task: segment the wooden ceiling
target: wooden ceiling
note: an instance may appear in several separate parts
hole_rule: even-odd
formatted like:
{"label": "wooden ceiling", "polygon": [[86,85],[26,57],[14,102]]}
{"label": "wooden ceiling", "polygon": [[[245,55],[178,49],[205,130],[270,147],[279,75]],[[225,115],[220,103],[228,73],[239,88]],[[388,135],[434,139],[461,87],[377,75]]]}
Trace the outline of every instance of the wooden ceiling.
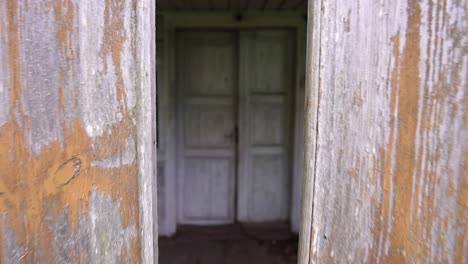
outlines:
{"label": "wooden ceiling", "polygon": [[307,0],[157,0],[157,7],[159,11],[248,11],[272,11],[287,10],[291,11],[298,10],[296,11],[306,10],[307,6]]}

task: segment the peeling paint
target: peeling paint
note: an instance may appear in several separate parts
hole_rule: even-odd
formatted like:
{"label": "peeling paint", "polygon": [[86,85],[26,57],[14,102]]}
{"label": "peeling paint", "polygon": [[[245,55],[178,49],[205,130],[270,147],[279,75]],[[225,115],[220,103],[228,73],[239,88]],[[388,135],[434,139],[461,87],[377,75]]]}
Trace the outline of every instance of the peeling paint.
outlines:
{"label": "peeling paint", "polygon": [[7,214],[3,212],[2,217],[2,223],[3,245],[3,253],[4,251],[3,259],[4,263],[20,263],[25,256],[26,252],[25,248],[19,245],[17,238],[14,231],[7,226]]}
{"label": "peeling paint", "polygon": [[[83,120],[87,132],[90,137],[102,136],[108,128],[122,120],[122,113],[119,112],[119,104],[117,100],[116,78],[115,67],[109,54],[103,57],[99,56],[80,56],[80,71],[83,75],[80,87],[80,105],[82,109]],[[88,54],[100,54],[103,46],[103,40],[105,31],[104,26],[104,12],[106,7],[104,1],[94,2],[85,1],[80,3],[79,7],[79,19],[80,27],[84,30],[80,32],[79,41],[80,52]]]}
{"label": "peeling paint", "polygon": [[91,239],[91,262],[100,263],[115,263],[120,255],[122,249],[130,250],[130,241],[136,237],[137,237],[137,230],[134,225],[125,227],[122,224],[120,213],[120,205],[118,201],[113,201],[112,198],[107,195],[97,193],[93,191],[90,198],[89,214],[82,226],[90,226],[89,232],[89,236]]}
{"label": "peeling paint", "polygon": [[7,69],[9,59],[8,55],[9,51],[7,44],[8,39],[4,24],[6,23],[6,2],[1,2],[0,13],[0,30],[0,70],[0,88],[0,102],[2,102],[0,105],[0,127],[7,122],[9,116],[10,106],[9,95],[10,97],[10,91],[9,87],[10,85],[8,75],[3,69]]}
{"label": "peeling paint", "polygon": [[466,79],[468,56],[466,48],[467,10],[460,1],[377,1],[362,0],[358,1],[321,1],[320,52],[319,81],[317,148],[315,166],[314,202],[311,247],[312,260],[321,263],[353,263],[372,262],[395,263],[461,263],[467,260],[468,244],[467,237],[468,209],[461,202],[466,194],[466,141],[464,136],[466,123]]}
{"label": "peeling paint", "polygon": [[[136,79],[135,70],[135,66],[136,61],[132,55],[135,43],[133,43],[128,39],[126,39],[123,44],[122,52],[121,56],[120,67],[122,72],[123,86],[126,87],[132,87]],[[123,30],[125,31],[125,35],[130,36],[136,30],[135,25],[130,22],[135,19],[133,12],[125,12],[123,20]],[[126,102],[127,108],[132,109],[136,107],[136,95],[134,89],[125,89]],[[132,10],[132,1],[125,1],[123,9],[126,10]]]}
{"label": "peeling paint", "polygon": [[[30,128],[26,133],[25,137],[32,150],[36,155],[40,154],[41,147],[53,141],[58,140],[63,144],[63,136],[60,125],[61,121],[58,114],[59,102],[58,75],[59,59],[57,52],[58,48],[56,34],[57,30],[52,10],[44,9],[40,3],[18,4],[18,12],[24,20],[24,26],[19,32],[19,41],[23,44],[19,46],[19,62],[21,66],[21,103],[19,107],[23,112]],[[41,30],[45,28],[49,30]]]}
{"label": "peeling paint", "polygon": [[124,226],[121,220],[120,209],[120,203],[114,200],[108,195],[97,192],[95,188],[90,194],[89,202],[89,206],[87,214],[80,214],[77,230],[73,230],[68,221],[69,215],[68,209],[65,209],[61,215],[57,218],[49,216],[46,220],[50,230],[53,234],[54,240],[53,246],[55,251],[55,257],[56,263],[70,263],[73,255],[84,257],[87,263],[117,263],[117,261],[124,263],[130,261],[122,258],[122,251],[130,251],[131,241],[137,237],[137,230],[135,225]]}
{"label": "peeling paint", "polygon": [[[358,2],[349,1],[339,7],[330,7],[341,11],[337,16],[341,16],[348,21],[339,28],[324,29],[336,31],[341,36],[333,40],[327,37],[328,33],[324,33],[323,45],[339,45],[337,49],[327,51],[322,54],[324,82],[334,84],[337,88],[327,89],[321,93],[321,99],[319,126],[326,130],[319,131],[319,138],[323,135],[341,134],[345,137],[333,136],[324,136],[323,140],[319,140],[317,152],[324,154],[318,156],[318,165],[334,160],[335,166],[317,167],[318,175],[341,175],[350,180],[342,181],[337,179],[327,183],[328,179],[317,177],[316,200],[327,209],[317,213],[316,220],[326,216],[327,212],[338,211],[344,217],[336,220],[330,230],[326,230],[326,236],[345,243],[349,237],[354,241],[349,248],[337,248],[334,255],[343,256],[349,261],[359,258],[367,262],[371,256],[371,250],[374,246],[383,254],[388,254],[390,233],[392,229],[391,212],[394,205],[392,197],[385,199],[384,192],[391,191],[393,184],[391,178],[386,182],[381,177],[372,176],[373,184],[365,183],[369,177],[366,173],[380,165],[373,156],[379,155],[378,145],[388,145],[398,135],[392,134],[388,124],[399,121],[392,118],[394,111],[388,102],[390,95],[388,87],[390,67],[395,69],[398,58],[393,58],[393,49],[385,49],[396,35],[400,40],[397,47],[400,51],[404,46],[404,37],[406,4],[391,9],[392,3],[366,1]],[[389,223],[383,226],[379,235],[375,236],[372,228],[374,224],[373,216],[377,213],[373,203],[385,203],[389,213],[381,216],[383,221]],[[317,244],[325,234],[317,232],[314,239],[316,245],[312,247],[317,255],[323,254]],[[337,203],[341,196],[346,201],[357,201],[356,207],[351,207]],[[352,48],[363,52],[348,52],[347,43],[355,43],[359,46]],[[370,7],[374,8],[378,16],[363,15]],[[359,98],[360,103],[348,105],[346,101],[350,98]],[[366,125],[378,121],[382,123],[370,131]],[[358,173],[355,178],[348,176],[345,167]],[[337,68],[326,65],[329,56],[337,66]],[[340,104],[343,108],[338,111],[331,109]],[[356,153],[368,153],[360,158]],[[331,189],[319,187],[328,185]],[[373,85],[375,89],[365,89]],[[396,23],[386,24],[388,20]],[[364,142],[355,146],[355,142]],[[331,121],[333,126],[326,125]],[[379,30],[382,34],[375,34]],[[357,68],[355,64],[362,65]],[[338,87],[343,87],[342,92]],[[337,145],[336,149],[330,148]]]}
{"label": "peeling paint", "polygon": [[[92,54],[98,54],[103,53],[103,57],[82,56],[80,59],[80,65],[82,76],[80,104],[83,110],[83,119],[87,133],[91,137],[103,136],[104,131],[121,121],[123,117],[121,110],[122,107],[131,108],[135,107],[135,97],[133,89],[127,89],[136,83],[134,81],[135,76],[133,71],[137,70],[131,66],[134,64],[131,41],[125,38],[120,40],[115,36],[109,41],[113,41],[105,43],[106,31],[103,26],[107,23],[106,19],[117,19],[123,15],[124,20],[120,34],[125,35],[125,33],[131,35],[132,25],[132,12],[126,12],[123,14],[106,15],[106,10],[114,10],[115,6],[107,7],[104,1],[97,2],[80,2],[79,9],[80,26],[84,29],[80,32],[79,41],[80,50]],[[128,10],[131,10],[131,1],[117,2]],[[112,45],[118,45],[122,40],[123,46],[121,49],[109,51]],[[123,101],[119,94],[123,92],[127,98]],[[114,26],[111,20],[109,26]],[[122,86],[118,83],[123,82]]]}
{"label": "peeling paint", "polygon": [[91,166],[101,167],[106,168],[116,168],[124,165],[128,165],[133,163],[135,159],[136,155],[135,143],[133,139],[129,138],[126,143],[125,146],[125,150],[117,154],[114,154],[110,156],[102,158],[103,159],[95,160],[91,161]]}
{"label": "peeling paint", "polygon": [[[152,134],[145,134],[149,139],[140,138],[136,115],[142,89],[151,89],[151,83],[139,84],[136,77],[149,66],[139,67],[137,55],[137,41],[136,18],[137,0],[104,0],[94,1],[62,0],[12,0],[0,2],[0,212],[3,216],[2,228],[0,228],[0,263],[15,263],[19,258],[28,263],[135,263],[143,259],[152,259],[152,252],[140,250],[140,241],[145,237],[145,244],[152,240],[152,228],[147,228],[152,219],[145,222],[145,230],[140,225],[140,197],[146,195],[152,200],[152,195],[147,190],[141,196],[139,182],[153,176],[152,171],[140,170],[137,150],[144,140],[153,143]],[[146,202],[141,208],[152,216],[151,203]]]}

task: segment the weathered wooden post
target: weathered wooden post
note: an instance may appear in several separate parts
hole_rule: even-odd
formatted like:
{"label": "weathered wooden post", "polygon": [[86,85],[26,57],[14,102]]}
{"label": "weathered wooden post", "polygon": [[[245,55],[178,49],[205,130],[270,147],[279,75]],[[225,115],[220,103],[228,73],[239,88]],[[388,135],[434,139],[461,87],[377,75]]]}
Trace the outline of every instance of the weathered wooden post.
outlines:
{"label": "weathered wooden post", "polygon": [[117,263],[152,263],[155,255],[153,251],[153,191],[155,179],[154,164],[154,92],[155,0],[92,1],[63,0],[8,0],[0,2],[0,212],[1,218],[0,263]]}
{"label": "weathered wooden post", "polygon": [[468,195],[467,114],[465,110],[467,106],[467,1],[449,0],[445,1],[411,0],[400,1],[344,0],[333,1],[325,0],[309,2],[309,24],[307,102],[307,119],[306,169],[303,201],[300,263],[455,263],[468,263]]}

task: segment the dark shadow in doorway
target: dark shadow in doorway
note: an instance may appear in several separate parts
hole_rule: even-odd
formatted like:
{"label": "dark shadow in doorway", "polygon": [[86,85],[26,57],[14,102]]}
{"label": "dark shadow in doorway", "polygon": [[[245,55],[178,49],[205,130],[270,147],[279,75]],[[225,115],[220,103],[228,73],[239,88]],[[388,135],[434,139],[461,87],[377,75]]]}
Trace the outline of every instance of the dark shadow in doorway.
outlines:
{"label": "dark shadow in doorway", "polygon": [[179,227],[177,235],[171,238],[160,238],[159,242],[160,254],[159,264],[245,264],[251,263],[260,264],[292,264],[297,262],[297,236],[291,234],[287,225],[247,225],[233,224],[235,225],[211,226],[183,226]]}

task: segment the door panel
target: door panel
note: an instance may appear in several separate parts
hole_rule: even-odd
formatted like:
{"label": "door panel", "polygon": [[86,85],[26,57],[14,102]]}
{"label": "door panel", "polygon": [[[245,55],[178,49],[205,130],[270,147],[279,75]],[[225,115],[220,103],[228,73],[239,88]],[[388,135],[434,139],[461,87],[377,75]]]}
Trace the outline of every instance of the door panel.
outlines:
{"label": "door panel", "polygon": [[237,75],[236,34],[229,32],[178,32],[178,57],[179,129],[180,136],[179,149],[179,222],[186,224],[216,224],[234,222],[235,148],[234,127],[235,119],[235,91]]}
{"label": "door panel", "polygon": [[264,32],[257,31],[256,33],[252,32],[242,34],[245,36],[244,40],[250,49],[246,51],[249,55],[248,61],[249,69],[255,74],[251,74],[249,81],[253,82],[250,88],[251,92],[258,93],[279,93],[284,92],[287,87],[286,86],[290,80],[285,73],[285,66],[290,58],[287,57],[292,55],[285,45],[285,40],[283,39],[284,31],[262,31]]}
{"label": "door panel", "polygon": [[238,215],[239,220],[245,222],[258,222],[281,221],[289,219],[290,201],[290,177],[289,140],[291,121],[289,109],[290,105],[290,91],[293,91],[293,58],[294,52],[293,33],[287,30],[261,30],[256,31],[245,31],[240,34],[240,137]]}
{"label": "door panel", "polygon": [[248,210],[249,220],[258,221],[266,221],[283,220],[288,215],[289,205],[284,199],[288,202],[289,190],[285,187],[289,186],[289,179],[285,175],[285,155],[281,153],[277,154],[269,154],[251,154],[250,156],[252,161],[251,166],[251,171],[252,183],[250,187],[250,200]]}
{"label": "door panel", "polygon": [[283,96],[278,96],[277,100],[267,100],[266,95],[256,99],[253,95],[250,109],[251,113],[250,115],[251,140],[251,144],[258,146],[263,145],[263,146],[282,145],[285,141],[285,132],[284,125],[286,121],[284,115],[286,108]]}
{"label": "door panel", "polygon": [[186,100],[185,109],[185,118],[184,122],[185,132],[184,139],[186,148],[199,148],[210,147],[215,148],[232,147],[233,142],[229,136],[232,132],[234,128],[234,119],[232,102],[228,102],[225,100],[219,99],[218,101],[204,100],[196,102],[190,100]]}
{"label": "door panel", "polygon": [[190,157],[186,158],[185,173],[188,177],[185,178],[183,191],[185,208],[184,217],[189,220],[224,220],[231,214],[232,204],[231,206],[232,199],[228,199],[228,195],[231,191],[231,180],[234,175],[225,173],[232,171],[233,164],[230,158],[209,158],[198,157],[194,158]]}
{"label": "door panel", "polygon": [[236,49],[235,44],[235,34],[227,32],[184,32],[180,37],[185,39],[188,42],[181,43],[183,51],[184,60],[186,72],[185,78],[186,84],[183,91],[188,95],[204,95],[208,96],[225,95],[233,95],[236,75],[235,74],[235,53]]}

